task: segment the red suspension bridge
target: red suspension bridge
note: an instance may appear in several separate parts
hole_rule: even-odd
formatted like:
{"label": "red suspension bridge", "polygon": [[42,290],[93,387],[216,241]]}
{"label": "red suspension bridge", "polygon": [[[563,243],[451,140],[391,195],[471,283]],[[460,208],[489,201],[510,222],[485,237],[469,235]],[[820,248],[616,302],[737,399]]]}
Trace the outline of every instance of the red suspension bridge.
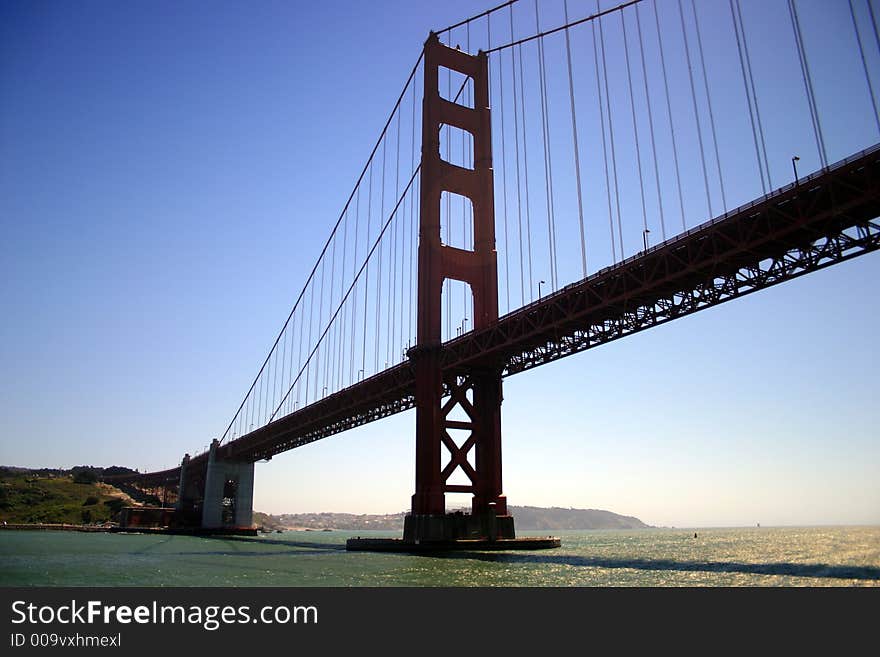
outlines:
{"label": "red suspension bridge", "polygon": [[[511,1],[430,35],[293,308],[226,430],[205,453],[185,456],[179,467],[115,479],[145,489],[166,489],[177,502],[178,522],[209,528],[251,525],[254,462],[415,407],[416,482],[403,536],[406,546],[474,538],[502,543],[515,535],[502,487],[502,382],[504,378],[876,250],[880,244],[880,116],[874,90],[880,74],[880,36],[870,0],[806,10],[793,0],[744,7],[739,0],[704,2],[546,3]],[[446,514],[446,493],[471,494],[472,514]]]}

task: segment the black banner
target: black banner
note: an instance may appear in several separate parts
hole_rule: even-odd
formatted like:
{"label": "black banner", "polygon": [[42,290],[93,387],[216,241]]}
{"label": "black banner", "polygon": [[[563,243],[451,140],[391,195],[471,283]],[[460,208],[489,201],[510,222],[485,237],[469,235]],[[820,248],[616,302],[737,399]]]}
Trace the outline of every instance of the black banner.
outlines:
{"label": "black banner", "polygon": [[565,645],[586,648],[611,641],[610,645],[657,644],[686,645],[700,635],[714,636],[726,644],[749,646],[751,641],[778,641],[788,649],[806,638],[813,644],[824,635],[833,636],[836,649],[857,640],[861,632],[866,639],[880,601],[877,589],[699,589],[385,588],[0,588],[3,625],[0,654],[13,655],[49,650],[61,654],[68,650],[108,651],[127,654],[181,654],[206,649],[222,655],[258,648],[331,649],[333,655],[346,651],[379,649],[418,654],[442,651],[471,653],[476,648],[515,650],[526,640],[555,649]]}

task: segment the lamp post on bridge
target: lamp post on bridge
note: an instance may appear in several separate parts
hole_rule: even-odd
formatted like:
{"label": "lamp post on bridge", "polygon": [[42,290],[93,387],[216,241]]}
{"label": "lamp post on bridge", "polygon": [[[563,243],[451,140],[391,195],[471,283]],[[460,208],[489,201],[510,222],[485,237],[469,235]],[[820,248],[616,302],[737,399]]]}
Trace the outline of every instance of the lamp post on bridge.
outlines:
{"label": "lamp post on bridge", "polygon": [[800,158],[796,155],[792,157],[792,163],[794,174],[794,180],[795,186],[798,186],[798,174],[796,164],[796,162],[800,160]]}
{"label": "lamp post on bridge", "polygon": [[648,249],[648,234],[650,233],[650,229],[646,227],[643,231],[644,251],[646,252]]}
{"label": "lamp post on bridge", "polygon": [[538,283],[539,299],[539,301],[542,297],[541,286],[542,284],[546,284],[546,281],[542,280],[541,279]]}

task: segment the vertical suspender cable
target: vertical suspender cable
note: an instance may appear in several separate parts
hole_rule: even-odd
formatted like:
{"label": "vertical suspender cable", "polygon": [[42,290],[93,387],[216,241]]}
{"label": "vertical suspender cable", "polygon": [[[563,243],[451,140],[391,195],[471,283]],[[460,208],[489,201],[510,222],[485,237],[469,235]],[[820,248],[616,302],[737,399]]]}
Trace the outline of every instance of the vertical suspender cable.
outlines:
{"label": "vertical suspender cable", "polygon": [[265,389],[265,401],[267,412],[270,404],[269,393],[270,395],[270,389],[269,391],[271,381],[272,359],[270,359],[266,372],[264,373]]}
{"label": "vertical suspender cable", "polygon": [[[624,247],[622,231],[618,178],[617,174],[615,145],[611,107],[611,98],[609,89],[605,49],[604,32],[602,25],[602,20],[600,16],[597,20],[599,26],[600,42],[600,48],[602,59],[602,64],[606,98],[606,104],[611,152],[613,178],[614,180],[615,200],[618,231],[618,244],[620,252],[620,259],[624,260]],[[597,13],[599,10],[599,2],[597,1]]]}
{"label": "vertical suspender cable", "polygon": [[662,238],[665,242],[666,236],[665,222],[660,181],[653,119],[653,115],[648,83],[648,75],[646,65],[645,52],[640,17],[640,5],[636,5],[635,10],[637,30],[639,41],[640,56],[642,68],[646,100],[653,159],[653,165],[654,171]]}
{"label": "vertical suspender cable", "polygon": [[694,18],[698,50],[701,65],[703,80],[706,91],[707,103],[712,137],[715,153],[718,178],[723,210],[727,211],[727,204],[721,165],[713,110],[705,60],[698,15],[695,0],[691,0],[692,7]]}
{"label": "vertical suspender cable", "polygon": [[702,172],[703,174],[709,217],[713,216],[712,208],[705,157],[704,148],[697,104],[690,51],[681,0],[678,0],[678,5],[683,38],[688,71],[688,75],[692,97],[692,102],[699,147]]}
{"label": "vertical suspender cable", "polygon": [[[315,367],[314,388],[314,400],[316,401],[320,398],[318,393],[321,376],[321,342],[316,343],[317,350]],[[325,269],[325,264],[322,260],[321,273],[320,296],[319,300],[318,321],[317,327],[320,332],[323,322],[324,289]]]}
{"label": "vertical suspender cable", "polygon": [[[499,102],[501,128],[502,194],[504,249],[505,283],[505,296],[506,300],[505,313],[510,311],[510,289],[509,256],[508,217],[508,199],[507,184],[506,131],[504,93],[504,85],[503,62],[500,53],[498,59]],[[489,48],[491,48],[491,32],[489,32]]]}
{"label": "vertical suspender cable", "polygon": [[729,0],[729,2],[738,51],[740,64],[752,131],[759,173],[764,194],[768,191],[765,179],[764,169],[758,139],[758,135],[756,127],[751,95],[743,52],[742,43],[740,37],[740,28],[737,19],[737,15],[734,8],[733,0]]}
{"label": "vertical suspender cable", "polygon": [[[467,200],[463,198],[462,208],[464,235],[464,249],[474,250],[470,234],[473,226],[473,222],[472,217],[468,218]],[[474,168],[473,154],[474,150],[474,146],[472,136],[466,131],[461,131],[463,147],[470,142],[471,148],[465,151],[470,154],[464,160],[463,165]],[[470,288],[466,282],[462,282],[462,292],[463,300],[464,320],[462,324],[463,329],[469,318],[469,305],[471,301],[470,297],[468,293]],[[466,106],[470,107],[472,104],[472,82],[466,80]],[[466,50],[469,55],[471,50],[470,40],[470,21],[466,25]],[[487,64],[487,73],[489,68]]]}
{"label": "vertical suspender cable", "polygon": [[[333,245],[331,251],[331,277],[329,289],[329,300],[328,311],[332,311],[335,286],[336,262],[336,250],[337,246],[335,237],[334,235]],[[329,392],[330,376],[330,372],[332,368],[335,356],[335,350],[326,349],[325,365],[324,386]],[[332,330],[335,331],[338,329],[338,324],[334,323]]]}
{"label": "vertical suspender cable", "polygon": [[[569,29],[565,28],[565,37],[570,104],[573,140],[573,147],[576,182],[581,251],[582,271],[583,278],[587,278],[586,241],[584,219],[580,168],[579,149],[574,88],[570,39]],[[568,0],[564,0],[564,14],[566,25],[569,21],[568,12]]]}
{"label": "vertical suspender cable", "polygon": [[871,22],[875,39],[875,43],[880,51],[880,33],[878,33],[878,28],[872,0],[866,0],[866,2],[871,19]]}
{"label": "vertical suspender cable", "polygon": [[[446,339],[448,340],[451,336],[451,309],[452,283],[450,279],[445,279],[442,284],[442,291],[441,295],[445,298]],[[446,235],[445,244],[451,244],[452,238],[451,194],[444,191],[446,211],[446,219],[445,223]],[[452,157],[452,136],[450,128],[447,124],[444,128],[446,136],[446,147],[445,160],[451,163]],[[451,99],[451,69],[447,69],[447,99]],[[448,33],[448,39],[447,43],[448,47],[452,48],[452,29]]]}
{"label": "vertical suspender cable", "polygon": [[880,131],[880,116],[878,113],[875,95],[868,69],[862,42],[859,31],[852,0],[849,0],[849,6],[855,34],[858,46],[865,77],[871,100],[872,107],[875,117],[875,122],[877,123],[878,131]]}
{"label": "vertical suspender cable", "polygon": [[[553,201],[552,174],[552,167],[550,151],[550,132],[548,115],[549,111],[543,38],[537,38],[537,53],[538,57],[541,109],[546,201],[551,283],[553,289],[557,289],[557,269],[555,239],[555,225]],[[541,34],[538,8],[538,0],[535,0],[535,10],[536,32]]]}
{"label": "vertical suspender cable", "polygon": [[[309,323],[306,350],[310,348],[312,337],[314,302],[314,281],[312,284],[309,305]],[[311,361],[306,361],[306,372],[304,405],[308,405],[310,378],[309,378],[311,367]]]}
{"label": "vertical suspender cable", "polygon": [[669,89],[668,78],[662,39],[662,34],[659,22],[659,14],[656,3],[654,9],[655,22],[658,39],[659,51],[664,84],[665,96],[671,139],[673,154],[673,158],[677,189],[681,215],[682,230],[686,230],[686,224],[680,173],[678,154]]}
{"label": "vertical suspender cable", "polygon": [[787,0],[802,70],[802,74],[806,92],[822,167],[827,167],[827,155],[817,107],[807,58],[805,50],[798,16],[794,0]]}
{"label": "vertical suspender cable", "polygon": [[262,425],[263,401],[263,390],[265,383],[265,376],[261,375],[259,381],[258,396],[256,414],[256,425]]}
{"label": "vertical suspender cable", "polygon": [[622,27],[625,61],[631,109],[635,148],[636,147],[637,163],[641,204],[643,219],[643,227],[644,235],[647,236],[648,230],[647,215],[641,157],[638,131],[632,82],[631,66],[629,54],[625,15],[621,10],[620,14]]}
{"label": "vertical suspender cable", "polygon": [[596,34],[596,29],[595,22],[591,23],[597,91],[597,96],[599,104],[600,131],[601,135],[606,192],[609,226],[610,241],[612,256],[612,262],[617,262],[616,243],[614,234],[612,205],[611,200],[611,187],[608,163],[608,156],[606,139],[605,120],[605,112],[602,91],[602,79],[599,67],[599,58]]}
{"label": "vertical suspender cable", "polygon": [[758,100],[751,63],[745,26],[742,16],[741,7],[739,0],[734,0],[742,34],[742,42],[745,55],[745,61],[752,94],[754,101],[755,114],[757,121],[758,132],[761,144],[763,154],[768,186],[772,189],[773,185],[768,160],[765,141]]}
{"label": "vertical suspender cable", "polygon": [[[520,267],[520,278],[521,304],[525,306],[524,264],[522,218],[522,188],[520,175],[519,142],[519,110],[517,77],[515,53],[520,46],[511,48],[511,66],[513,86],[514,131],[515,143],[516,177],[517,203]],[[514,38],[513,23],[513,13],[511,4],[510,9],[510,28],[511,42]]]}
{"label": "vertical suspender cable", "polygon": [[[377,238],[372,247],[367,254],[366,259],[357,273],[354,280],[348,289],[340,303],[330,317],[327,326],[322,332],[308,357],[307,362],[310,362],[317,350],[327,336],[330,327],[335,321],[351,294],[354,287],[354,283],[360,276],[366,266],[367,262],[372,256],[386,232],[399,207],[403,200],[402,196],[394,206],[388,218],[384,223],[379,231]],[[269,418],[270,422],[277,415],[278,411],[286,400],[293,386],[290,387],[281,402]],[[407,184],[404,195],[409,191],[418,173],[418,170],[413,173]],[[303,370],[300,370],[297,379],[301,376]]]}
{"label": "vertical suspender cable", "polygon": [[[337,346],[338,356],[338,369],[335,373],[336,379],[334,387],[337,390],[345,387],[344,380],[344,368],[346,360],[346,347],[348,343],[347,336],[345,332],[348,314],[348,307],[341,315],[341,323],[342,330],[339,331],[339,338]],[[343,233],[342,274],[340,278],[340,297],[342,296],[345,284],[346,265],[348,260],[347,255],[347,242],[349,218],[347,214]]]}
{"label": "vertical suspender cable", "polygon": [[[283,389],[285,385],[286,369],[285,370],[287,351],[287,342],[288,334],[287,327],[285,327],[283,340],[282,344],[281,363],[282,372],[281,383],[281,389]],[[273,400],[274,398],[274,391],[273,393]]]}
{"label": "vertical suspender cable", "polygon": [[[415,237],[412,245],[411,252],[410,266],[411,274],[410,278],[412,287],[410,297],[411,301],[416,298],[417,274],[414,268],[414,262],[417,261],[418,238],[420,222],[420,209],[416,204],[416,212],[412,212],[412,233]],[[411,314],[411,330],[412,344],[414,345],[417,340],[417,307],[413,307]],[[420,183],[421,177],[419,174],[415,181],[413,195],[415,199],[419,199],[421,186]]]}
{"label": "vertical suspender cable", "polygon": [[[297,369],[300,369],[302,364],[302,352],[305,318],[305,312],[303,307],[300,319],[300,327],[297,354]],[[295,411],[299,400],[302,389],[300,382],[297,382],[296,401],[295,399],[294,409]]]}
{"label": "vertical suspender cable", "polygon": [[[413,268],[413,264],[414,256],[417,251],[418,225],[415,220],[417,207],[414,211],[414,199],[418,197],[416,193],[411,192],[410,197],[410,214],[411,218],[410,235],[411,241],[409,250],[409,270],[410,292],[408,296],[409,301],[408,315],[411,321],[409,336],[414,344],[415,340],[415,316],[413,312],[413,286],[415,283],[415,276]],[[416,111],[416,90],[417,86],[414,80],[413,87],[411,146],[411,169],[415,171],[415,155]]]}
{"label": "vertical suspender cable", "polygon": [[532,261],[532,252],[530,220],[530,201],[528,167],[525,103],[524,74],[522,52],[522,47],[519,48],[520,92],[519,96],[520,102],[520,113],[523,131],[523,157],[526,223],[526,236],[528,260],[529,302],[534,301],[534,279]]}
{"label": "vertical suspender cable", "polygon": [[[380,240],[378,248],[378,265],[376,280],[376,296],[375,321],[374,374],[380,372],[380,345],[382,302],[382,265],[383,253],[385,244],[384,240]],[[382,167],[380,197],[380,206],[378,227],[381,227],[385,217],[385,180],[387,145],[387,140],[383,139],[382,154]]]}
{"label": "vertical suspender cable", "polygon": [[876,18],[873,6],[873,0],[866,0],[866,2],[871,20],[871,24],[873,32],[875,39],[875,43],[879,51],[880,49],[880,32],[878,32],[878,27]]}
{"label": "vertical suspender cable", "polygon": [[[288,383],[292,382],[294,355],[294,344],[296,340],[296,320],[291,333],[290,348],[288,356],[288,364],[290,373],[288,379]],[[303,312],[301,308],[299,312],[293,319],[298,320],[299,332],[301,335],[303,319]],[[294,410],[291,402],[291,406],[289,409],[289,413]]]}
{"label": "vertical suspender cable", "polygon": [[[394,230],[392,236],[392,244],[393,264],[391,269],[390,284],[391,310],[389,314],[389,320],[391,328],[386,359],[392,365],[395,361],[396,339],[397,289],[397,281],[398,235],[401,224],[400,215],[395,213],[394,220]],[[400,145],[400,121],[401,115],[398,111],[397,118],[395,170],[395,200],[399,199]]]}
{"label": "vertical suspender cable", "polygon": [[[468,201],[463,195],[461,198],[461,217],[462,239],[462,249],[468,250],[466,207]],[[467,168],[469,163],[466,152],[466,139],[467,131],[460,131],[461,143],[461,147],[462,167]],[[467,318],[467,283],[461,280],[460,284],[462,291],[463,317]],[[469,96],[467,88],[468,86],[466,78],[465,83],[465,105],[469,106],[468,100]],[[469,55],[469,46],[466,49]]]}
{"label": "vertical suspender cable", "polygon": [[[366,378],[366,353],[368,310],[369,283],[370,263],[368,259],[366,262],[364,292],[364,306],[363,329],[361,368],[359,372]],[[368,187],[367,231],[366,234],[368,244],[370,238],[372,199],[372,186],[373,170],[371,165]]]}
{"label": "vertical suspender cable", "polygon": [[[294,364],[295,344],[297,341],[297,333],[301,333],[303,313],[301,312],[297,315],[298,321],[298,327],[295,326],[291,334],[290,347],[288,355],[288,360],[289,372],[287,384],[289,386],[293,381]],[[289,413],[294,411],[293,405],[294,397],[291,397],[288,406],[288,411]]]}
{"label": "vertical suspender cable", "polygon": [[249,412],[248,416],[249,420],[248,424],[250,428],[254,425],[255,411],[255,405],[256,389],[255,387],[250,390],[249,396],[249,400],[248,402]]}
{"label": "vertical suspender cable", "polygon": [[[350,385],[354,382],[355,342],[357,330],[357,301],[358,291],[356,286],[351,305],[351,333],[348,376],[346,379]],[[355,217],[353,263],[357,262],[359,238],[360,210],[360,186],[357,195]],[[357,287],[357,280],[355,283]]]}
{"label": "vertical suspender cable", "polygon": [[[272,368],[273,372],[272,395],[272,403],[274,406],[274,402],[277,389],[278,369],[277,363],[278,357],[278,351],[277,346],[273,350],[273,359],[274,363]],[[283,359],[282,362],[283,365]]]}
{"label": "vertical suspender cable", "polygon": [[399,245],[400,255],[400,274],[399,278],[400,284],[399,292],[400,300],[399,330],[400,334],[399,339],[399,344],[403,343],[406,330],[405,315],[406,303],[407,299],[406,294],[406,281],[405,270],[407,262],[409,240],[408,237],[409,223],[407,211],[407,202],[401,204],[401,241]]}

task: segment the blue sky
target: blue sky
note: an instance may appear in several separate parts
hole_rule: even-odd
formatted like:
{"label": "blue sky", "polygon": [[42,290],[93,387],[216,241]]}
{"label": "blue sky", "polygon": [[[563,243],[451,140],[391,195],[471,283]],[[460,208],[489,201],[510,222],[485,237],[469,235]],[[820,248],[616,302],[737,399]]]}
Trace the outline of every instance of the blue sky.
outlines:
{"label": "blue sky", "polygon": [[[169,467],[222,433],[286,316],[347,197],[430,28],[442,27],[492,6],[471,2],[307,3],[3,3],[0,14],[0,295],[5,319],[0,325],[0,463],[34,467],[119,464],[151,470]],[[511,504],[604,508],[662,526],[880,523],[880,445],[876,431],[876,281],[880,260],[870,255],[506,380],[503,412],[505,489]],[[268,511],[396,512],[407,508],[413,485],[413,413],[406,413],[258,463],[254,507]],[[818,166],[801,113],[767,112],[774,174],[784,183],[793,150],[802,157],[802,174]],[[825,105],[833,160],[878,141],[869,112],[855,120]],[[741,202],[760,194],[753,166],[735,163],[727,192]],[[797,89],[800,77],[759,78],[768,92]],[[851,58],[836,72],[814,62],[817,83],[854,71]],[[806,23],[823,18],[821,2],[799,2]],[[846,31],[848,12],[828,17],[829,32]],[[879,87],[876,46],[868,41],[874,84]],[[620,149],[625,145],[626,105],[620,107]],[[861,87],[843,107],[865,107]],[[702,17],[707,29],[723,15],[710,8]],[[781,60],[782,40],[763,55]],[[548,56],[562,42],[547,40]],[[586,82],[577,98],[590,98]]]}

